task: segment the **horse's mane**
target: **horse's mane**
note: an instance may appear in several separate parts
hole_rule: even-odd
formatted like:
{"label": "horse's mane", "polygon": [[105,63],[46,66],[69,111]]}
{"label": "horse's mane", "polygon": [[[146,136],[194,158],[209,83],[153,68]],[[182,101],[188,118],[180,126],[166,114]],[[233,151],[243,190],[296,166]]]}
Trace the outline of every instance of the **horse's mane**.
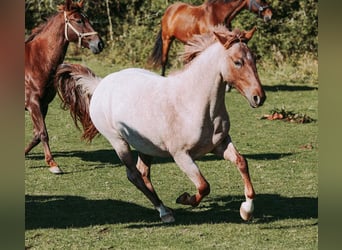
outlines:
{"label": "horse's mane", "polygon": [[192,37],[186,44],[184,47],[184,51],[179,55],[182,61],[187,64],[200,54],[217,40],[216,36],[212,33],[216,32],[215,33],[223,35],[227,38],[227,42],[224,46],[228,48],[235,42],[241,40],[241,36],[242,32],[238,29],[234,29],[233,31],[229,31],[224,25],[221,24],[216,26],[212,27],[210,31],[206,33],[201,35],[197,34]]}
{"label": "horse's mane", "polygon": [[[58,5],[57,7],[58,13],[55,14],[51,16],[43,23],[32,29],[31,34],[26,38],[25,43],[32,41],[44,28],[48,25],[53,18],[57,16],[60,12],[67,11],[65,6],[63,5]],[[82,9],[82,5],[81,5],[77,2],[73,2],[71,6],[69,11],[74,12],[79,11]]]}
{"label": "horse's mane", "polygon": [[59,13],[55,14],[47,19],[47,20],[36,27],[32,29],[31,34],[26,38],[25,43],[32,41],[38,34],[40,34],[53,18],[58,15],[58,14]]}

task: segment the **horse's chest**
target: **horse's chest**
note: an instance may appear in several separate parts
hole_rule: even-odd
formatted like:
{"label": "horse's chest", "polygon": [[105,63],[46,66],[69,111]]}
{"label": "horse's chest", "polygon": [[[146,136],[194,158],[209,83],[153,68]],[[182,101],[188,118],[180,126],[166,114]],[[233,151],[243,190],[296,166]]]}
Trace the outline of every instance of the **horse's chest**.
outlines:
{"label": "horse's chest", "polygon": [[211,138],[211,143],[215,146],[221,142],[223,138],[224,138],[228,135],[229,129],[229,121],[228,116],[218,116],[213,119],[212,123]]}
{"label": "horse's chest", "polygon": [[191,142],[192,148],[188,151],[192,152],[193,155],[200,156],[212,151],[228,134],[229,130],[229,121],[228,116],[219,116],[205,122],[195,129],[194,128],[193,134],[196,135],[193,139],[192,144]]}

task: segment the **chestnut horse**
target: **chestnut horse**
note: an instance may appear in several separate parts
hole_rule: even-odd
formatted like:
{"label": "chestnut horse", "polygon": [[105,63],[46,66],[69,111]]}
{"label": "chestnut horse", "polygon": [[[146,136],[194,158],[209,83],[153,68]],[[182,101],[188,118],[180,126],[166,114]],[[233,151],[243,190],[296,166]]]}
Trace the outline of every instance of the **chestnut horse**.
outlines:
{"label": "chestnut horse", "polygon": [[[176,201],[185,205],[197,206],[210,191],[210,186],[200,171],[194,160],[210,152],[235,163],[242,177],[246,200],[241,204],[240,215],[246,221],[252,216],[255,193],[251,181],[246,160],[235,148],[229,134],[230,123],[225,103],[225,87],[227,83],[236,88],[247,100],[252,108],[256,108],[264,103],[266,96],[259,79],[254,59],[250,50],[245,43],[252,38],[255,28],[248,32],[235,30],[231,32],[221,25],[205,36],[196,37],[186,46],[185,59],[190,62],[181,70],[165,77],[143,69],[131,68],[107,75],[103,79],[96,77],[91,70],[78,64],[62,64],[58,67],[56,75],[57,85],[65,108],[69,108],[76,123],[80,120],[84,129],[83,138],[90,140],[99,132],[107,138],[126,168],[128,178],[152,203],[159,212],[163,222],[171,222],[175,220],[171,209],[165,207],[155,191],[150,179],[150,169],[153,156],[162,157],[172,157],[180,168],[196,186],[197,192],[194,196],[184,192]],[[131,149],[132,145],[139,153],[138,162],[134,161]]]}
{"label": "chestnut horse", "polygon": [[210,27],[220,24],[225,24],[230,30],[230,25],[233,18],[244,9],[247,9],[252,12],[257,14],[266,21],[270,21],[272,17],[272,11],[269,5],[263,0],[209,0],[201,5],[197,6],[179,2],[171,5],[166,9],[161,21],[161,28],[157,36],[153,51],[149,61],[149,63],[155,66],[162,66],[162,71],[161,75],[164,76],[170,47],[175,38],[183,43],[185,43],[195,34],[203,34],[209,31]]}
{"label": "chestnut horse", "polygon": [[99,35],[93,29],[87,17],[82,11],[83,1],[75,3],[70,0],[66,0],[65,4],[58,6],[58,13],[51,17],[44,23],[33,30],[31,35],[25,40],[25,110],[29,110],[33,124],[34,135],[32,140],[25,149],[25,156],[29,151],[42,141],[46,161],[49,167],[50,172],[57,174],[62,173],[62,171],[52,156],[49,145],[49,139],[46,127],[45,120],[49,104],[56,95],[56,88],[54,85],[54,78],[57,66],[63,62],[69,43],[74,42],[81,46],[89,48],[95,54],[100,53],[105,45]]}

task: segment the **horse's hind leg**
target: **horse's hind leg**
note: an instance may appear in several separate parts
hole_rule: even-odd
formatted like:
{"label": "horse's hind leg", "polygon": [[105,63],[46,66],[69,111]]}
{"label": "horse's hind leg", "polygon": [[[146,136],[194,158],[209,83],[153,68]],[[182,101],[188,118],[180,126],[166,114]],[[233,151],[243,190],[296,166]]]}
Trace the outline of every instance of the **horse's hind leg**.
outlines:
{"label": "horse's hind leg", "polygon": [[141,174],[143,179],[146,186],[151,192],[155,193],[155,191],[151,182],[150,177],[150,169],[152,161],[152,157],[141,153],[139,153],[138,160],[136,166],[139,171]]}
{"label": "horse's hind leg", "polygon": [[[153,157],[140,153],[139,154],[137,164],[137,168],[141,174],[142,177],[147,188],[157,197],[158,197],[151,182],[150,175],[150,170]],[[165,222],[173,222],[174,218],[172,213],[170,209],[166,207],[161,203],[161,205],[155,207],[160,213],[160,218]]]}
{"label": "horse's hind leg", "polygon": [[161,75],[164,76],[165,76],[166,66],[168,62],[168,56],[170,48],[171,45],[174,39],[174,38],[167,36],[162,34],[162,45],[163,43],[162,50],[162,60],[161,58],[162,71]]}
{"label": "horse's hind leg", "polygon": [[151,163],[151,159],[146,156],[141,156],[136,166],[135,165],[129,145],[124,141],[120,139],[116,139],[107,137],[111,143],[122,163],[126,166],[127,177],[131,183],[133,183],[152,203],[159,212],[161,218],[163,222],[173,222],[174,218],[172,212],[169,208],[165,207],[154,190],[149,178],[149,168]]}
{"label": "horse's hind leg", "polygon": [[31,142],[25,149],[25,155],[27,155],[30,151],[33,148],[41,142],[42,142],[44,150],[45,160],[49,167],[49,171],[55,174],[61,174],[62,171],[54,160],[49,146],[49,139],[46,127],[45,121],[45,117],[47,113],[48,106],[41,107],[40,103],[33,98],[30,103],[31,105],[27,106],[27,109],[30,113],[34,128],[34,136]]}
{"label": "horse's hind leg", "polygon": [[197,189],[198,192],[194,195],[190,196],[190,194],[186,192],[177,198],[176,202],[185,205],[190,205],[194,207],[198,205],[204,197],[210,193],[210,185],[202,175],[198,167],[191,157],[187,153],[183,152],[175,155],[174,154],[174,159],[177,164],[181,169],[189,178],[195,185]]}
{"label": "horse's hind leg", "polygon": [[254,208],[253,201],[255,194],[249,173],[247,160],[237,151],[232,142],[229,135],[213,152],[217,155],[222,157],[226,160],[228,160],[235,163],[242,177],[244,184],[244,190],[246,201],[241,204],[240,211],[240,216],[245,220],[249,220],[252,216]]}

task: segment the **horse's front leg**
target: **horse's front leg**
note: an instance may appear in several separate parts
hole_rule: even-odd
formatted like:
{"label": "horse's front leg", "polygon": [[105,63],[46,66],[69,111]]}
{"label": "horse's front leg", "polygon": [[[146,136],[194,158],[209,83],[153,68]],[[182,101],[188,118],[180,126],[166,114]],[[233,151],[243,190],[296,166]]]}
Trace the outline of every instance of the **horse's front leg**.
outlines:
{"label": "horse's front leg", "polygon": [[210,193],[210,185],[202,175],[198,167],[191,157],[186,153],[182,152],[175,155],[173,157],[176,163],[195,185],[196,187],[198,192],[194,195],[191,196],[190,194],[186,192],[177,198],[176,202],[185,205],[190,205],[194,207],[195,207],[200,203],[203,198],[204,197]]}
{"label": "horse's front leg", "polygon": [[244,184],[244,190],[246,201],[241,203],[240,211],[240,215],[243,220],[249,220],[252,216],[254,209],[253,200],[255,196],[255,192],[253,187],[249,173],[247,160],[237,151],[232,142],[229,135],[219,146],[214,149],[213,153],[225,159],[235,163],[242,177]]}

